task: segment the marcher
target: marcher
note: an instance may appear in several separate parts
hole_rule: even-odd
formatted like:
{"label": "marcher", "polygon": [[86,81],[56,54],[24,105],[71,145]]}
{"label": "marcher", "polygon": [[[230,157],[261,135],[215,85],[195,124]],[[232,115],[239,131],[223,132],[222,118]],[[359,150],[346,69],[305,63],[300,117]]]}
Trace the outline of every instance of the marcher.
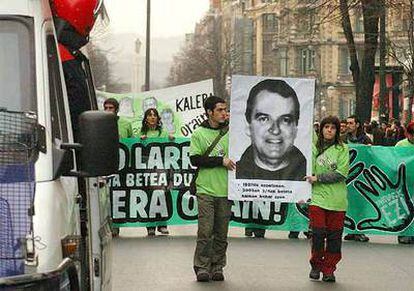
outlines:
{"label": "marcher", "polygon": [[[175,137],[163,129],[162,122],[157,109],[153,108],[150,108],[145,111],[140,132],[141,136],[139,137],[143,140],[147,138],[156,138],[154,137],[164,138],[169,137],[170,141]],[[157,229],[161,234],[168,235],[169,233],[168,229],[166,225],[158,225]],[[147,232],[148,236],[153,236],[156,234],[156,227],[147,227]]]}
{"label": "marcher", "polygon": [[191,163],[199,169],[198,175],[196,181],[198,205],[198,223],[197,242],[194,257],[193,267],[196,275],[197,281],[202,282],[206,282],[211,279],[214,281],[224,281],[223,269],[226,264],[226,257],[228,226],[231,214],[231,202],[227,199],[228,193],[227,182],[229,169],[231,171],[235,170],[236,164],[228,158],[228,134],[226,102],[221,98],[214,96],[209,96],[204,103],[204,108],[209,120],[204,121],[194,132],[191,137],[190,152]]}
{"label": "marcher", "polygon": [[[347,122],[348,132],[346,136],[345,143],[352,144],[359,144],[372,145],[372,141],[364,132],[360,122],[355,115],[352,115],[347,118]],[[348,234],[343,238],[346,240],[352,240],[362,242],[368,242],[369,238],[365,234],[361,233],[357,233],[353,234]]]}
{"label": "marcher", "polygon": [[[414,122],[411,122],[407,125],[405,134],[406,138],[402,140],[401,140],[394,146],[399,147],[408,147],[413,149],[414,151]],[[398,243],[403,244],[414,244],[414,236],[398,236]]]}
{"label": "marcher", "polygon": [[348,132],[347,121],[348,120],[345,119],[341,120],[340,125],[341,126],[340,129],[340,137],[342,141],[346,141],[346,136]]}
{"label": "marcher", "polygon": [[346,178],[349,170],[349,147],[340,140],[340,122],[338,118],[334,116],[325,117],[321,122],[319,135],[317,143],[313,145],[313,176],[306,176],[306,180],[312,184],[312,196],[309,208],[310,225],[312,230],[312,246],[310,262],[311,266],[310,278],[316,280],[320,278],[321,271],[323,275],[322,280],[326,282],[335,282],[336,280],[334,273],[337,264],[342,258],[341,252],[342,236],[344,225],[345,214],[348,205],[347,196]]}
{"label": "marcher", "polygon": [[[117,115],[118,132],[119,136],[120,139],[125,138],[129,138],[133,137],[131,123],[126,120],[119,117],[118,114],[119,108],[119,104],[117,100],[113,98],[109,98],[104,101],[103,105],[104,109],[106,112],[110,112],[116,115]],[[119,228],[117,227],[112,226],[112,236],[115,237],[119,236]]]}

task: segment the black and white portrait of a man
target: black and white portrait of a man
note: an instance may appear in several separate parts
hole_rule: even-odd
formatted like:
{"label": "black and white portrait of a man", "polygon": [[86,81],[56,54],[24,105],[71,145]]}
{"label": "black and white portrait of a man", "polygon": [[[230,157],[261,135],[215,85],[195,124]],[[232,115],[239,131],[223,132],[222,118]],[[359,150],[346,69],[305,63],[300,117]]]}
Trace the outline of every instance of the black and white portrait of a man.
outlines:
{"label": "black and white portrait of a man", "polygon": [[[313,80],[295,79],[267,78],[263,77],[235,76],[233,82],[231,101],[230,142],[230,155],[237,163],[235,174],[230,174],[230,192],[243,192],[242,182],[248,181],[267,182],[276,181],[280,187],[278,191],[282,188],[294,193],[308,187],[304,181],[304,177],[310,172],[312,139],[311,132],[314,86]],[[259,187],[249,189],[251,193],[245,197],[255,196],[254,191],[267,192]],[[232,180],[240,181],[237,187],[231,187]]]}

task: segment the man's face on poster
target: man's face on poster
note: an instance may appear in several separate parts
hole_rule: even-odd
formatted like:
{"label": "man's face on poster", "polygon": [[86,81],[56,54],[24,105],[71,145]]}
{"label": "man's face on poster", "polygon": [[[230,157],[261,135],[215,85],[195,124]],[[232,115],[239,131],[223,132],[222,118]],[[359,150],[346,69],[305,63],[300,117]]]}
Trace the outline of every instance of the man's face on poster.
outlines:
{"label": "man's face on poster", "polygon": [[293,144],[297,134],[297,121],[295,115],[295,105],[293,97],[285,98],[277,93],[273,93],[265,90],[258,93],[253,104],[251,116],[251,121],[249,125],[249,131],[253,148],[255,159],[259,159],[261,162],[270,167],[278,165]]}
{"label": "man's face on poster", "polygon": [[144,112],[149,109],[152,108],[157,108],[157,100],[155,98],[151,97],[144,99],[143,102],[143,112]]}

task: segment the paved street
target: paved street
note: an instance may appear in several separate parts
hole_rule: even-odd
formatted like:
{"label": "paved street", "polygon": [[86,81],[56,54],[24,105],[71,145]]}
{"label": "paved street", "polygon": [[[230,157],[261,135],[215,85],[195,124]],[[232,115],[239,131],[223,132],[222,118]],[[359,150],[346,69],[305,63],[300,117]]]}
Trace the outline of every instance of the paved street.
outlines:
{"label": "paved street", "polygon": [[113,290],[234,290],[238,291],[249,290],[396,290],[414,290],[414,245],[399,245],[395,243],[395,237],[371,236],[370,243],[344,242],[343,249],[343,258],[336,273],[337,283],[312,282],[308,278],[309,242],[303,238],[299,240],[287,240],[287,232],[268,231],[265,239],[244,238],[242,228],[231,228],[228,255],[228,265],[225,269],[226,282],[196,283],[192,268],[192,259],[195,243],[196,226],[169,227],[171,236],[146,237],[146,228],[122,228],[120,237],[114,240],[113,281]]}

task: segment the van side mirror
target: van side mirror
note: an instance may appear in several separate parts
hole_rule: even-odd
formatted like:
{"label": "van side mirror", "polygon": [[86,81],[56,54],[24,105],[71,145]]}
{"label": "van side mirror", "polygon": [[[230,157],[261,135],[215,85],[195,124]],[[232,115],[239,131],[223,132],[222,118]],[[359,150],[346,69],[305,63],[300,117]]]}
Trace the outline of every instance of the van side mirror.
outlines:
{"label": "van side mirror", "polygon": [[81,176],[88,177],[104,176],[116,173],[118,169],[119,159],[119,139],[117,121],[117,116],[111,113],[99,111],[86,111],[79,116],[80,141],[81,147],[80,153],[81,159],[80,172],[81,170]]}
{"label": "van side mirror", "polygon": [[[59,161],[59,171],[54,175],[89,177],[105,176],[113,174],[118,171],[119,157],[119,141],[117,121],[117,116],[111,113],[99,111],[85,111],[79,117],[79,143],[70,144],[66,143],[61,145],[61,149],[64,150],[64,154]],[[76,171],[71,170],[72,161],[71,156],[71,150],[75,150],[77,157],[77,161],[81,163]]]}

